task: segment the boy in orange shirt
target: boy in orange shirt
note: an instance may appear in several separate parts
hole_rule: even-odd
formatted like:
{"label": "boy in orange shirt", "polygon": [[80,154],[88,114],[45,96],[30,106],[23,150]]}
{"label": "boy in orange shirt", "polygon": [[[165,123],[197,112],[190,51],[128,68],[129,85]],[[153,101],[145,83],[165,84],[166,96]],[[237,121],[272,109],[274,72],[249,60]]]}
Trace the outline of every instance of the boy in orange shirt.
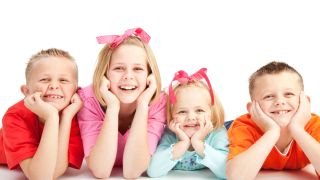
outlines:
{"label": "boy in orange shirt", "polygon": [[271,62],[261,68],[251,75],[249,82],[249,90],[252,102],[247,103],[247,108],[249,113],[241,116],[235,120],[228,131],[228,135],[230,140],[230,150],[227,165],[227,179],[254,179],[261,168],[266,169],[280,170],[287,169],[300,169],[311,163],[319,174],[320,170],[320,117],[310,112],[310,99],[303,93],[304,88],[302,76],[296,70],[287,64],[282,62]]}

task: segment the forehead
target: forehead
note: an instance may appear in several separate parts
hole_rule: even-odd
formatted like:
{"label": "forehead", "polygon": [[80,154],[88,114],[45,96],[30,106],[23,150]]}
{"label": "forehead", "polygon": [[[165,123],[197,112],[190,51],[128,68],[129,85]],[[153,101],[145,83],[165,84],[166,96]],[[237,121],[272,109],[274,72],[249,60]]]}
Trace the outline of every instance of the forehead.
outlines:
{"label": "forehead", "polygon": [[288,89],[301,90],[301,83],[300,78],[296,73],[290,72],[280,72],[282,73],[274,74],[269,74],[263,75],[257,78],[254,83],[254,93],[257,93],[269,90],[275,90]]}
{"label": "forehead", "polygon": [[43,57],[33,63],[29,72],[29,76],[36,75],[43,73],[62,73],[68,75],[70,74],[78,76],[77,75],[77,67],[75,63],[71,60],[64,57]]}
{"label": "forehead", "polygon": [[144,49],[135,45],[123,45],[121,46],[120,46],[114,51],[112,55],[110,64],[139,64],[146,65],[147,63],[147,55]]}
{"label": "forehead", "polygon": [[176,92],[176,97],[177,101],[175,105],[178,106],[194,105],[195,106],[206,104],[210,105],[211,103],[211,99],[209,91],[205,88],[204,87],[190,86],[183,86],[185,87],[180,87]]}

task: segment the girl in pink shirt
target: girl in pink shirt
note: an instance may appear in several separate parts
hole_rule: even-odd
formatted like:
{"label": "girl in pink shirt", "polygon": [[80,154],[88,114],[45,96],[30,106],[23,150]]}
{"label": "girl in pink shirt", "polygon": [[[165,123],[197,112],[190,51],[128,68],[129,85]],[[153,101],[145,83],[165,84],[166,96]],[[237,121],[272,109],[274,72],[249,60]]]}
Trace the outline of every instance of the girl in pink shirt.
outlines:
{"label": "girl in pink shirt", "polygon": [[98,43],[105,44],[99,55],[98,60],[93,79],[93,84],[85,88],[79,90],[79,94],[84,104],[83,108],[78,112],[78,117],[87,165],[96,178],[106,178],[110,176],[113,166],[123,166],[123,176],[130,179],[138,177],[147,169],[151,156],[154,152],[158,142],[161,137],[166,119],[166,98],[164,93],[161,93],[161,82],[159,70],[153,53],[148,44],[150,37],[147,33],[140,28],[126,30],[124,35],[104,36],[97,37]]}

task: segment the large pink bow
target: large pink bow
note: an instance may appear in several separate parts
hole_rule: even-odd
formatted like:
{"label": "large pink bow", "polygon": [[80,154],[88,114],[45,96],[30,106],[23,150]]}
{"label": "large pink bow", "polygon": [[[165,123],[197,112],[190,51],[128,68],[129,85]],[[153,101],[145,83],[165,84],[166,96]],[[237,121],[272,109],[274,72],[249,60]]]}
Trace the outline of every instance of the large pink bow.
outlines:
{"label": "large pink bow", "polygon": [[200,80],[203,78],[205,79],[208,85],[212,101],[212,106],[214,103],[214,96],[211,84],[208,77],[207,77],[206,73],[207,69],[205,68],[201,68],[200,70],[193,74],[194,75],[189,76],[185,71],[181,70],[176,73],[173,79],[170,84],[169,89],[169,96],[171,104],[175,104],[176,100],[173,90],[172,86],[172,82],[176,80],[181,84],[186,84],[184,83],[192,82],[192,80]]}
{"label": "large pink bow", "polygon": [[143,42],[148,43],[151,38],[142,28],[133,28],[135,29],[130,29],[126,30],[124,34],[122,35],[110,35],[100,36],[96,37],[97,40],[99,44],[109,44],[111,45],[110,48],[113,49],[119,46],[124,40],[130,36],[134,35],[140,38]]}

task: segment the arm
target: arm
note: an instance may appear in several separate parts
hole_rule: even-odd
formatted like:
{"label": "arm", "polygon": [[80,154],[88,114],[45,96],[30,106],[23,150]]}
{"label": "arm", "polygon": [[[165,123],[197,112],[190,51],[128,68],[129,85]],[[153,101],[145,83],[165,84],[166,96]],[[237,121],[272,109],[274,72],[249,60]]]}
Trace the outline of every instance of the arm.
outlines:
{"label": "arm", "polygon": [[58,144],[59,142],[58,150],[58,154],[57,163],[55,168],[54,179],[55,179],[62,175],[66,170],[68,166],[68,152],[70,136],[70,132],[72,120],[73,118],[82,106],[82,102],[78,94],[74,94],[72,98],[71,99],[71,104],[63,110],[61,117],[59,131],[59,137]]}
{"label": "arm", "polygon": [[221,127],[221,129],[211,133],[206,141],[204,145],[204,150],[203,155],[204,153],[203,159],[201,156],[197,158],[197,162],[207,167],[218,177],[224,179],[226,179],[226,172],[225,174],[226,168],[226,163],[228,152],[228,146],[229,144],[227,134],[225,129]]}
{"label": "arm", "polygon": [[[289,129],[291,133],[292,136],[302,149],[318,173],[320,172],[320,143],[313,137],[307,132],[306,132],[304,128],[308,121],[310,120],[311,116],[311,110],[310,103],[304,93],[300,93],[300,102],[299,107],[296,113],[293,117],[289,125]],[[319,131],[315,133],[320,133]]]}
{"label": "arm", "polygon": [[89,155],[86,160],[88,167],[96,178],[108,178],[112,171],[116,157],[117,153],[118,135],[118,117],[120,106],[119,101],[115,95],[108,90],[109,86],[109,82],[105,77],[101,83],[100,91],[103,95],[103,100],[107,103],[107,107],[102,127],[97,138],[95,143]]}
{"label": "arm", "polygon": [[179,159],[175,158],[173,158],[173,147],[176,146],[177,139],[175,138],[174,134],[167,129],[166,130],[157,148],[156,152],[152,156],[150,164],[148,168],[147,173],[149,177],[160,177],[166,175],[169,171],[173,169],[176,164],[178,163]]}
{"label": "arm", "polygon": [[42,101],[40,97],[40,93],[35,93],[25,98],[25,106],[33,112],[38,115],[39,119],[44,123],[44,127],[39,145],[36,152],[33,157],[23,160],[20,164],[21,167],[26,176],[30,179],[53,179],[57,159],[58,147],[58,135],[59,121],[58,110],[51,105]]}
{"label": "arm", "polygon": [[262,112],[258,103],[254,101],[250,110],[250,113],[253,120],[264,132],[263,136],[258,140],[251,146],[246,150],[240,154],[239,154],[232,159],[227,162],[227,167],[226,171],[227,179],[239,179],[239,173],[242,179],[254,179],[260,170],[265,160],[272,149],[276,143],[280,135],[280,128],[275,122]]}
{"label": "arm", "polygon": [[150,75],[147,80],[148,86],[142,94],[138,97],[137,102],[137,106],[135,114],[131,125],[130,132],[125,146],[123,160],[123,174],[125,178],[136,178],[140,176],[147,168],[149,164],[151,158],[148,141],[147,135],[148,115],[148,105],[156,89],[156,81],[154,75]]}

